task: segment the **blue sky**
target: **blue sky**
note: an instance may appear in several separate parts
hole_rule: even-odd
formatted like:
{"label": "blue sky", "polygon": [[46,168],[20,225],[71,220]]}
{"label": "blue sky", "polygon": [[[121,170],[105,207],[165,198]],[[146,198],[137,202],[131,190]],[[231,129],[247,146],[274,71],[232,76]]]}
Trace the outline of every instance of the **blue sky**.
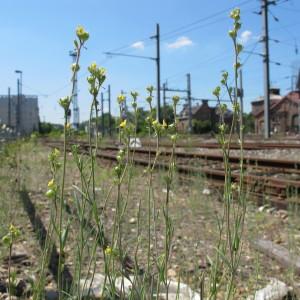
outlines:
{"label": "blue sky", "polygon": [[[122,89],[127,92],[134,90],[140,92],[140,105],[145,105],[145,86],[156,83],[156,74],[155,65],[152,61],[122,57],[109,58],[102,53],[120,48],[119,52],[149,56],[155,56],[155,42],[148,38],[155,33],[155,24],[159,22],[161,30],[161,82],[168,80],[168,87],[186,88],[186,73],[190,72],[192,80],[192,97],[212,98],[211,92],[218,83],[221,71],[225,69],[231,72],[233,59],[232,43],[227,34],[232,22],[228,16],[232,7],[240,7],[242,19],[241,39],[247,51],[261,53],[262,45],[258,41],[261,34],[262,17],[252,12],[259,12],[260,1],[256,0],[151,0],[112,0],[108,1],[94,0],[79,1],[75,0],[54,0],[48,1],[28,0],[24,1],[10,0],[2,0],[0,14],[0,33],[1,37],[0,58],[0,94],[6,94],[9,86],[15,94],[17,74],[13,71],[18,69],[23,71],[23,94],[38,94],[41,120],[62,123],[63,113],[57,103],[57,99],[70,93],[70,71],[71,59],[68,54],[72,48],[76,25],[83,25],[90,34],[90,39],[87,44],[87,49],[83,51],[79,76],[79,101],[81,121],[87,119],[90,101],[85,78],[87,66],[94,61],[107,69],[107,80],[104,87],[111,83],[113,113],[117,115],[116,97]],[[290,77],[296,70],[295,66],[300,66],[300,0],[278,0],[278,5],[270,7],[270,38],[278,41],[270,41],[270,57],[272,61],[281,63],[280,67],[271,63],[271,85],[281,88],[282,93],[287,93],[291,85]],[[263,93],[263,76],[262,57],[244,52],[242,60],[246,60],[243,70],[245,97],[245,110],[250,111],[250,102]],[[273,16],[279,18],[277,23]],[[299,55],[295,52],[299,47]]]}

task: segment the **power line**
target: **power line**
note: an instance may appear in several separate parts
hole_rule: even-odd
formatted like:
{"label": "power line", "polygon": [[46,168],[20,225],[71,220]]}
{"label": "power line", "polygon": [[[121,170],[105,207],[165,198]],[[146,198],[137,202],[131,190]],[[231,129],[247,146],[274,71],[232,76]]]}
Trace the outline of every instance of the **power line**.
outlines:
{"label": "power line", "polygon": [[[214,18],[227,12],[231,10],[237,6],[241,7],[251,2],[255,2],[252,0],[244,0],[246,1],[239,2],[235,5],[219,11],[208,16],[199,19],[187,24],[181,26],[174,29],[163,34],[161,34],[161,41],[164,41],[169,39],[175,36],[174,34],[176,33],[176,35],[185,33],[205,27],[219,22],[224,20],[228,20],[228,18],[227,17],[223,17],[216,20],[210,23],[199,26],[199,24]],[[131,47],[134,42],[114,49],[107,51],[110,52],[114,52],[130,48],[130,50],[134,50],[135,49]],[[143,42],[145,42],[149,41],[149,43],[147,44],[152,44],[149,40],[149,39],[150,38],[146,37],[142,39],[138,39],[138,41]]]}
{"label": "power line", "polygon": [[169,35],[180,32],[181,30],[185,30],[190,27],[194,26],[202,22],[206,21],[223,14],[233,9],[237,6],[241,7],[242,6],[248,3],[253,2],[253,0],[247,0],[237,3],[236,5],[228,7],[228,8],[221,10],[206,17],[201,18],[193,22],[182,26],[170,31],[165,33],[161,35],[162,37],[162,39],[164,39]]}
{"label": "power line", "polygon": [[[228,18],[222,18],[208,24],[204,24],[201,28],[201,26],[195,27],[196,24],[202,23],[208,20],[212,19],[229,11],[237,6],[241,7],[251,2],[253,2],[253,0],[246,0],[244,1],[238,2],[236,5],[228,7],[228,8],[218,11],[206,17],[201,18],[190,23],[183,25],[172,30],[161,35],[162,38],[161,41],[166,40],[172,37],[172,35],[176,32],[180,32],[185,29],[184,33],[199,29],[221,21]],[[49,93],[43,95],[50,97],[55,95],[69,87],[72,84],[70,83],[64,85]],[[114,52],[130,48],[129,50],[133,51],[135,49],[131,47],[133,43],[125,45],[110,50],[110,51],[107,52]],[[140,39],[137,41],[145,42],[149,41],[149,43],[147,44],[153,44],[149,40],[149,37],[144,37],[146,38]],[[87,72],[82,75],[77,78],[80,79],[88,74],[88,72]],[[108,57],[101,62],[99,63],[102,64],[110,59]]]}

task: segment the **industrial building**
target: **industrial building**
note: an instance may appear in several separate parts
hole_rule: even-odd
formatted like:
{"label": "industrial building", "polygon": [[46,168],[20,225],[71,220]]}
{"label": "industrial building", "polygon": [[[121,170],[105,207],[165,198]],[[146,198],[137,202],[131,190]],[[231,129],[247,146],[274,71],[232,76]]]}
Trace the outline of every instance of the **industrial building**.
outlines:
{"label": "industrial building", "polygon": [[12,128],[14,132],[22,135],[26,135],[31,133],[34,131],[38,131],[39,127],[39,116],[38,101],[38,97],[34,95],[0,95],[0,124],[4,124],[9,127]]}
{"label": "industrial building", "polygon": [[[300,90],[293,91],[283,96],[280,95],[280,89],[270,89],[270,129],[272,134],[291,134],[299,132],[299,123],[300,101]],[[252,105],[252,113],[254,117],[255,121],[255,134],[262,134],[264,131],[264,98],[260,97],[251,103]]]}
{"label": "industrial building", "polygon": [[[207,100],[203,99],[200,105],[199,103],[191,108],[191,113],[192,123],[199,121],[202,122],[209,122],[206,124],[210,124],[211,129],[214,129],[219,121],[220,117],[218,106],[210,107]],[[189,109],[188,105],[184,105],[184,106],[178,117],[179,122],[178,123],[178,130],[181,132],[188,132],[189,114]],[[224,122],[231,125],[233,113],[228,109],[224,115]]]}

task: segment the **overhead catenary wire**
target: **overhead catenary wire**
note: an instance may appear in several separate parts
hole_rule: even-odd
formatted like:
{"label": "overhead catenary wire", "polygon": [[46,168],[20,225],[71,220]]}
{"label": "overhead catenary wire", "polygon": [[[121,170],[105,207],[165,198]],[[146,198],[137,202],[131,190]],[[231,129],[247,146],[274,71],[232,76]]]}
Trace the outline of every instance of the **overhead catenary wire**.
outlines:
{"label": "overhead catenary wire", "polygon": [[[160,35],[162,41],[166,40],[171,37],[171,34],[183,32],[183,29],[185,33],[188,32],[199,29],[224,20],[228,18],[221,18],[212,22],[208,24],[203,24],[201,28],[200,24],[206,21],[211,20],[216,17],[225,13],[238,6],[241,7],[249,3],[254,2],[254,0],[247,0],[238,2],[233,6],[228,7],[222,10],[220,10],[208,16],[200,18],[190,23],[183,25],[165,33]],[[72,83],[68,83],[48,93],[38,93],[45,96],[50,97],[54,96],[58,94],[69,87]],[[134,43],[129,43],[131,44],[124,45],[110,50],[109,52],[113,52],[122,50],[127,49],[133,51],[132,44]],[[137,40],[143,42],[148,42],[148,44],[152,44],[153,42],[149,40],[149,36],[141,39]],[[78,76],[78,80],[89,74],[86,72]],[[107,57],[99,63],[102,64],[110,59],[112,59]],[[195,25],[200,25],[196,27]]]}

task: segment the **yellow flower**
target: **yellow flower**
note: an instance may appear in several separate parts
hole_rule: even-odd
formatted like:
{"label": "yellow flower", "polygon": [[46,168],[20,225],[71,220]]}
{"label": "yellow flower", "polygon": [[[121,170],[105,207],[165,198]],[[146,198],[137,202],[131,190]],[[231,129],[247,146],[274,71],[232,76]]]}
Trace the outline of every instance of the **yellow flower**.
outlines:
{"label": "yellow flower", "polygon": [[126,98],[125,95],[121,94],[117,97],[117,99],[119,104],[120,104],[124,102]]}
{"label": "yellow flower", "polygon": [[109,246],[107,246],[105,250],[105,254],[107,255],[111,255],[112,253],[112,248]]}
{"label": "yellow flower", "polygon": [[81,43],[83,43],[88,40],[89,36],[89,33],[85,31],[85,30],[82,26],[78,26],[76,29],[76,34],[79,39]]}
{"label": "yellow flower", "polygon": [[54,156],[57,157],[60,155],[60,152],[56,147],[53,151]]}
{"label": "yellow flower", "polygon": [[15,238],[19,237],[20,235],[20,230],[12,224],[11,224],[9,228],[9,231],[12,237]]}
{"label": "yellow flower", "polygon": [[155,128],[156,125],[158,125],[158,120],[154,120],[152,123],[152,124]]}
{"label": "yellow flower", "polygon": [[127,121],[126,119],[120,123],[119,127],[123,129],[126,127]]}
{"label": "yellow flower", "polygon": [[52,189],[55,185],[54,180],[55,179],[51,179],[48,183],[48,188]]}

